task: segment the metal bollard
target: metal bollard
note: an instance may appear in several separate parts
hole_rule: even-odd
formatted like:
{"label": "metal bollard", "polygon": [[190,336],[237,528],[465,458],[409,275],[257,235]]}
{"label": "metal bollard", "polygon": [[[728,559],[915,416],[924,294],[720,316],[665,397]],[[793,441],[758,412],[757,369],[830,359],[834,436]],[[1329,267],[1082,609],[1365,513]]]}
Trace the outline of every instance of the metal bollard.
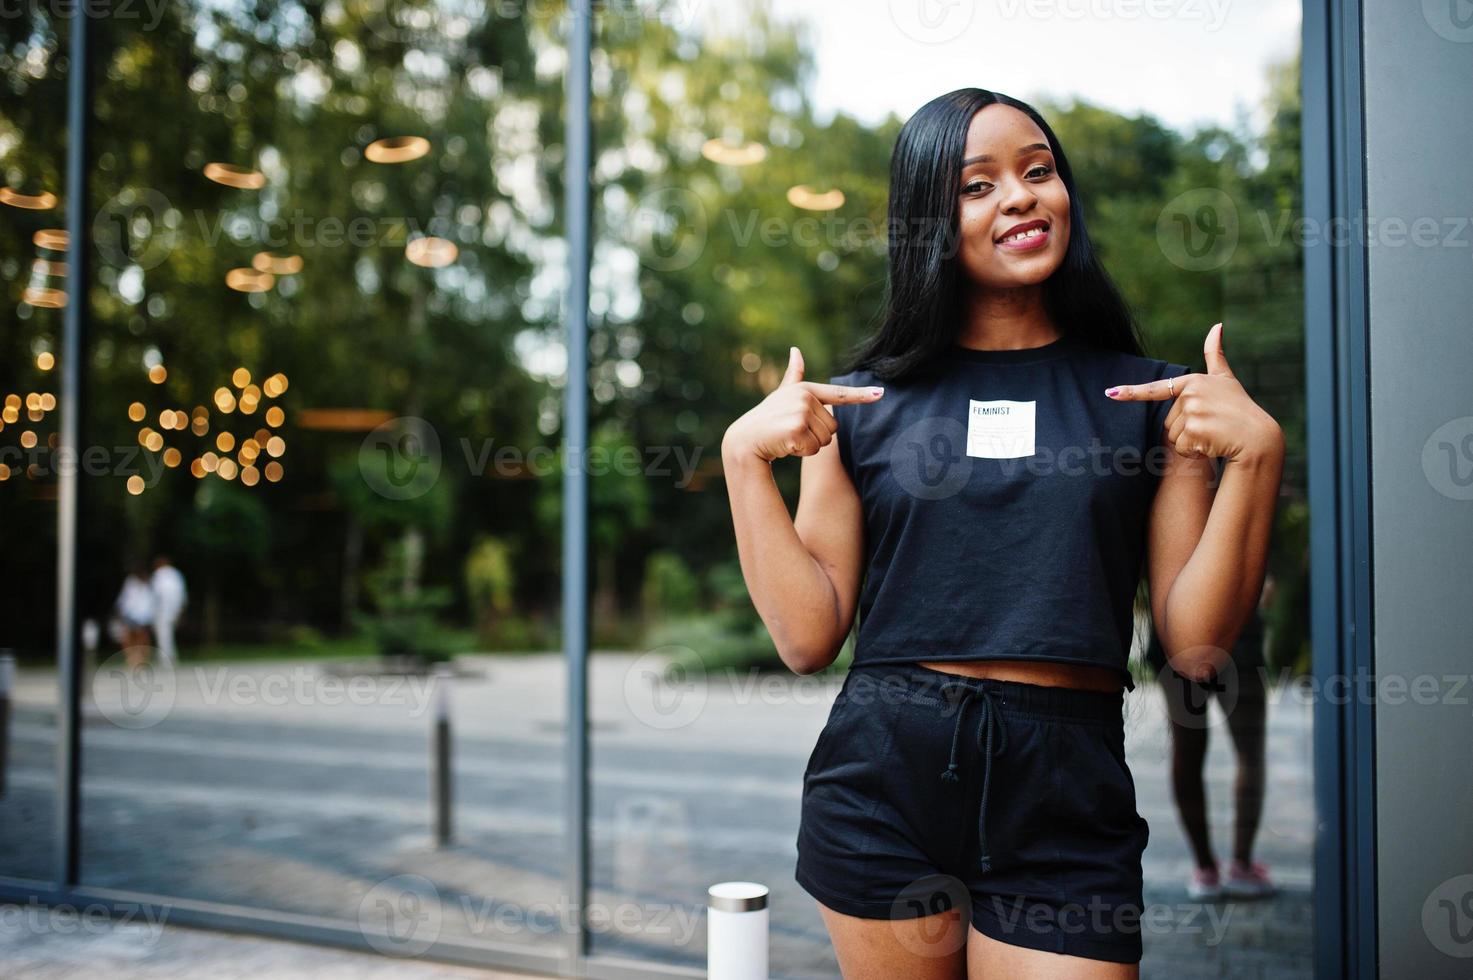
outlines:
{"label": "metal bollard", "polygon": [[83,668],[82,677],[90,683],[97,670],[97,654],[101,632],[101,627],[97,620],[89,617],[83,620],[80,631],[83,654]]}
{"label": "metal bollard", "polygon": [[15,669],[15,658],[9,650],[0,651],[0,798],[4,797],[6,790],[6,775],[8,766],[9,744],[9,730],[11,711],[11,703]]}
{"label": "metal bollard", "polygon": [[453,785],[449,690],[453,672],[449,665],[439,663],[434,670],[434,728],[432,740],[432,791],[434,810],[434,834],[437,848],[451,844],[453,834],[452,817]]}
{"label": "metal bollard", "polygon": [[769,980],[769,933],[768,888],[760,883],[741,881],[713,884],[708,890],[708,980]]}

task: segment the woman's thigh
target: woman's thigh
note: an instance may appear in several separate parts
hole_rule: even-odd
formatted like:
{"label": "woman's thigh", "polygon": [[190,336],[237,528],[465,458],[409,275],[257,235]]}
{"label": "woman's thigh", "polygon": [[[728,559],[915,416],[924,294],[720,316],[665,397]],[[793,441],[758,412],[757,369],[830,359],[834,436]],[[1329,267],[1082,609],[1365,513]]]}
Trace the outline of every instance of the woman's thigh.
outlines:
{"label": "woman's thigh", "polygon": [[967,980],[967,924],[964,908],[955,908],[927,916],[904,919],[861,918],[841,913],[818,902],[818,906],[827,927],[844,980],[892,980],[903,977],[918,980]]}
{"label": "woman's thigh", "polygon": [[973,927],[969,927],[966,948],[966,976],[971,980],[994,980],[999,977],[1008,980],[1138,980],[1140,964],[1111,962],[1026,948],[990,938]]}

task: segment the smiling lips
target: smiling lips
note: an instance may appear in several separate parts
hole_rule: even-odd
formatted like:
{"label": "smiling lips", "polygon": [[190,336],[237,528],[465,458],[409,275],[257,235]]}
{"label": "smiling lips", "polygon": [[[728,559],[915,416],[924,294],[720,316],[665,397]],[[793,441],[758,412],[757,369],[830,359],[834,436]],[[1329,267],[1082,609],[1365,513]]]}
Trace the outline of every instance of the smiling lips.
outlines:
{"label": "smiling lips", "polygon": [[1047,244],[1049,237],[1048,222],[1037,220],[1015,226],[995,243],[1001,248],[1016,251],[1026,251],[1040,248]]}

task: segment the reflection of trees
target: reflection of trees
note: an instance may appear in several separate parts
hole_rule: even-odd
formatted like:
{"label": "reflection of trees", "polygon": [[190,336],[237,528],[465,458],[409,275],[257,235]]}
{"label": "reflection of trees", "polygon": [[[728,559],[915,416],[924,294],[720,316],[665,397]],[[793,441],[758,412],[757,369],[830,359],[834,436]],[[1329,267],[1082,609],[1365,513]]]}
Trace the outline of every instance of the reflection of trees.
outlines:
{"label": "reflection of trees", "polygon": [[[464,589],[465,561],[478,534],[491,533],[516,555],[514,595],[519,608],[557,602],[559,466],[528,474],[469,464],[488,444],[530,451],[558,440],[562,54],[558,5],[531,5],[529,17],[507,16],[510,6],[433,3],[168,4],[154,30],[122,19],[99,21],[92,193],[99,218],[87,440],[112,447],[137,444],[124,407],[142,400],[151,413],[203,404],[236,367],[288,375],[282,483],[240,488],[263,511],[271,542],[243,588],[222,591],[222,629],[266,609],[279,621],[342,625],[362,598],[361,579],[398,545],[416,583]],[[636,451],[642,471],[592,479],[599,624],[639,605],[649,555],[692,569],[704,601],[717,601],[714,572],[735,558],[715,453],[724,427],[775,383],[790,344],[800,344],[815,379],[871,324],[882,300],[887,170],[898,119],[871,128],[845,115],[816,120],[806,93],[812,67],[801,33],[758,10],[740,34],[694,34],[613,6],[600,15],[595,63],[595,258],[590,343],[595,442]],[[1079,101],[1039,104],[1065,143],[1087,195],[1091,233],[1141,318],[1154,355],[1197,366],[1205,328],[1222,317],[1235,369],[1291,436],[1286,514],[1274,571],[1289,595],[1302,552],[1301,291],[1297,243],[1270,235],[1281,213],[1298,216],[1297,65],[1274,69],[1269,135],[1219,129],[1188,135]],[[0,19],[0,163],[6,177],[61,188],[65,78],[54,24]],[[85,502],[88,606],[110,600],[122,552],[154,544],[226,559],[190,536],[204,486],[180,467],[132,498],[119,474],[92,481]],[[440,436],[443,469],[428,501],[388,501],[355,476],[363,434],[299,427],[299,410],[352,407],[423,417]],[[6,294],[0,389],[41,390],[32,350],[55,344],[60,312],[20,306],[36,230],[61,220],[0,207],[0,263]],[[1222,189],[1239,209],[1240,245],[1221,267],[1193,273],[1173,265],[1156,240],[1162,204],[1193,188]],[[0,546],[38,568],[51,568],[50,506],[23,483],[0,484]],[[223,277],[262,250],[303,256],[304,268],[257,295],[226,290]],[[406,164],[371,164],[361,153],[374,138],[424,135],[432,152]],[[766,159],[746,168],[710,162],[700,146],[716,136],[765,145]],[[407,263],[405,241],[426,233],[454,241],[460,257],[443,269]],[[200,175],[210,160],[260,168],[267,181],[257,192],[224,187]],[[844,192],[837,210],[802,211],[788,200],[791,186]],[[798,466],[779,466],[780,483],[795,493]],[[150,357],[169,369],[162,385],[147,380]],[[34,604],[39,593],[10,592],[0,602]],[[37,622],[29,644],[47,644],[50,624]],[[695,463],[686,482],[670,450]]]}

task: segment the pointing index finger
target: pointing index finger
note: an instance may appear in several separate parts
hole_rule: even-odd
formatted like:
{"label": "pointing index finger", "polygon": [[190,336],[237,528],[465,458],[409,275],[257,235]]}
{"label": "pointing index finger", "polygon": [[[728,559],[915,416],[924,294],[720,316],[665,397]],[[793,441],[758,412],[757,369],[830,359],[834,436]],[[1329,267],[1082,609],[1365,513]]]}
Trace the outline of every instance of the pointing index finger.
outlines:
{"label": "pointing index finger", "polygon": [[1115,386],[1105,390],[1106,396],[1118,401],[1161,401],[1173,398],[1181,392],[1181,378],[1170,378],[1170,386],[1167,379],[1140,384]]}
{"label": "pointing index finger", "polygon": [[826,404],[855,403],[873,402],[883,395],[884,387],[859,387],[816,382],[807,382],[806,386],[820,401]]}

